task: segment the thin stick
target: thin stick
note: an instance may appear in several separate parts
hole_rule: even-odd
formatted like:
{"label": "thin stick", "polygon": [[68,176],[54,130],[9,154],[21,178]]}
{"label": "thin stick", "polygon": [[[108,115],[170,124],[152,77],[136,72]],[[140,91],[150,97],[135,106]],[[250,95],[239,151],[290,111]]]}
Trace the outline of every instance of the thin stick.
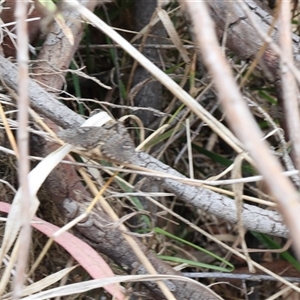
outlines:
{"label": "thin stick", "polygon": [[280,44],[282,53],[285,53],[284,60],[281,56],[281,75],[282,83],[281,85],[283,94],[284,102],[284,106],[289,135],[292,141],[293,147],[293,151],[296,167],[299,171],[300,167],[300,133],[299,129],[300,125],[299,104],[299,90],[297,87],[295,78],[291,71],[287,66],[286,61],[293,65],[292,39],[291,36],[292,31],[290,21],[291,20],[290,3],[285,1],[282,1],[278,3],[279,9],[279,19],[280,23],[278,27],[280,36]]}
{"label": "thin stick", "polygon": [[29,154],[29,147],[28,120],[29,105],[28,88],[29,84],[28,67],[28,63],[29,59],[28,54],[28,42],[27,21],[26,23],[28,1],[16,1],[16,8],[15,15],[17,22],[17,41],[18,49],[17,53],[18,65],[18,95],[18,109],[19,107],[18,118],[19,126],[17,135],[19,156],[18,159],[18,173],[19,183],[21,187],[22,211],[21,217],[22,221],[22,227],[20,233],[20,245],[18,253],[18,260],[13,285],[13,299],[20,299],[22,295],[22,290],[25,279],[25,274],[31,239],[30,210],[30,196],[28,176],[30,168],[28,156]]}

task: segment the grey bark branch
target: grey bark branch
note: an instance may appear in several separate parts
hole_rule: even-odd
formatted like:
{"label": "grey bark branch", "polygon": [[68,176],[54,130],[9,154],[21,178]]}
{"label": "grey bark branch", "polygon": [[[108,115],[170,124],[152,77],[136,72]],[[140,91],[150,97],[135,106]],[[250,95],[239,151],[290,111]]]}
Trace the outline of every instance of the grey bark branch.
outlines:
{"label": "grey bark branch", "polygon": [[[217,34],[221,38],[228,22],[227,42],[226,46],[242,59],[246,60],[255,58],[255,56],[263,44],[264,41],[259,36],[244,12],[238,2],[212,0],[208,2],[212,16],[215,22]],[[268,32],[273,19],[269,12],[264,10],[253,0],[246,1],[246,3],[253,13],[252,15],[255,20],[255,23],[259,25],[261,30],[265,32]],[[278,57],[268,48],[262,58],[263,61],[271,73],[274,80],[279,79],[279,64]],[[295,66],[300,67],[300,55],[299,51],[300,37],[294,34],[292,36],[293,41],[294,61]],[[279,37],[276,25],[271,36],[276,43]]]}
{"label": "grey bark branch", "polygon": [[[125,242],[123,237],[118,230],[111,229],[108,225],[107,217],[100,209],[91,214],[84,224],[78,224],[77,229],[80,233],[80,237],[96,249],[105,254],[117,262],[122,262],[122,267],[124,267],[129,274],[147,274],[147,272],[133,253],[129,245]],[[185,282],[166,280],[165,283],[177,299],[199,300],[198,299],[212,300],[223,299],[208,288],[203,285],[202,287]],[[145,245],[138,241],[138,245],[147,256],[151,263],[160,275],[161,274],[180,275],[180,273],[175,271],[172,267],[161,262],[152,251],[145,246]],[[63,207],[72,218],[84,212],[86,207],[79,205],[75,202],[69,199],[64,202]],[[146,282],[144,283],[155,296],[155,299],[164,299],[162,294],[157,285],[152,282]]]}
{"label": "grey bark branch", "polygon": [[[172,179],[161,178],[159,180],[165,189],[175,194],[182,200],[196,208],[201,209],[218,217],[226,220],[231,223],[236,223],[237,219],[236,204],[234,200],[205,188],[191,186]],[[277,212],[264,209],[252,205],[244,204],[243,206],[242,217],[244,225],[247,229],[278,236],[287,237],[288,233],[286,228],[282,223],[282,218]],[[139,159],[138,163],[140,166],[182,178],[187,178],[175,170],[145,153],[141,152],[137,154]]]}
{"label": "grey bark branch", "polygon": [[[161,179],[161,183],[167,190],[176,194],[179,198],[188,203],[226,220],[232,223],[236,223],[236,209],[235,204],[232,199],[213,192],[204,188],[194,187],[169,179]],[[29,89],[32,107],[36,110],[51,119],[57,124],[65,128],[70,127],[78,127],[83,123],[84,119],[68,108],[46,92],[37,84],[31,79]],[[287,237],[288,233],[287,229],[282,223],[282,219],[277,212],[264,209],[251,205],[244,204],[243,209],[243,221],[246,229],[253,230],[277,236]],[[140,166],[182,177],[183,175],[152,157],[145,153],[139,153],[134,163]],[[2,78],[7,85],[14,90],[17,88],[16,69],[14,65],[0,55],[0,67]]]}
{"label": "grey bark branch", "polygon": [[[79,126],[82,124],[83,119],[78,115],[69,109],[63,104],[56,99],[48,93],[39,85],[34,81],[30,80],[29,84],[29,88],[31,103],[32,108],[33,108],[44,116],[50,119],[55,121],[58,125],[64,128],[67,128]],[[17,91],[18,84],[17,79],[17,67],[1,55],[0,56],[0,63],[1,77],[4,82],[7,86],[15,91]]]}

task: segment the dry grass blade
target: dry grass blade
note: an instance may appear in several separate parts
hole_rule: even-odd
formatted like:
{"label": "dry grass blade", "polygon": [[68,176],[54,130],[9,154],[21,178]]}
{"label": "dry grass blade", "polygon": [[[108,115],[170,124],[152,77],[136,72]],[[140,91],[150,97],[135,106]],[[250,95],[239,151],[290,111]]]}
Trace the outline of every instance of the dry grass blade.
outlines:
{"label": "dry grass blade", "polygon": [[[22,290],[22,297],[24,297],[39,292],[57,282],[67,275],[74,269],[77,267],[75,266],[67,268],[66,268],[48,276],[45,278],[30,285],[26,287]],[[3,295],[2,300],[9,299],[11,299],[11,293],[7,293],[9,294]]]}
{"label": "dry grass blade", "polygon": [[0,102],[0,113],[1,119],[4,125],[6,132],[7,135],[10,142],[12,148],[16,154],[17,158],[19,156],[18,153],[17,145],[14,137],[11,130],[4,112],[2,104]]}
{"label": "dry grass blade", "polygon": [[160,7],[157,8],[157,13],[160,19],[169,35],[172,41],[180,53],[183,60],[188,64],[190,63],[190,59],[187,51],[183,46],[183,45],[177,32],[168,14],[165,10]]}
{"label": "dry grass blade", "polygon": [[[201,285],[196,281],[182,276],[170,275],[129,275],[125,276],[121,276],[109,278],[98,280],[93,280],[72,284],[57,288],[56,288],[27,297],[21,299],[24,300],[41,300],[61,296],[78,294],[110,284],[124,282],[130,282],[147,281],[152,280],[150,281],[167,280],[179,280],[193,283],[197,285]],[[214,299],[222,299],[221,297],[217,297]]]}

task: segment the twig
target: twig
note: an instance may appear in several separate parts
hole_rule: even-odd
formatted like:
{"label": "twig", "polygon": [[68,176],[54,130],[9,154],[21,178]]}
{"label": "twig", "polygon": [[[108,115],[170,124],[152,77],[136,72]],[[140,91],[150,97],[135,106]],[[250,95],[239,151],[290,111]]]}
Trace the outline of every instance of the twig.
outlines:
{"label": "twig", "polygon": [[268,113],[260,106],[249,98],[245,97],[243,98],[248,101],[250,105],[256,108],[257,110],[263,117],[271,126],[276,132],[277,136],[278,136],[281,147],[282,155],[282,159],[284,163],[287,170],[290,171],[295,171],[298,173],[296,173],[292,176],[291,177],[293,181],[298,188],[300,188],[300,178],[298,172],[299,171],[296,171],[292,160],[290,156],[289,156],[287,143],[285,140],[284,134],[276,124]]}
{"label": "twig", "polygon": [[19,126],[17,135],[19,156],[18,159],[18,173],[19,183],[21,187],[22,209],[21,220],[22,218],[22,227],[20,233],[20,246],[18,252],[18,258],[13,290],[13,299],[19,299],[22,295],[22,290],[25,279],[26,268],[28,257],[31,239],[30,211],[31,201],[29,189],[29,185],[28,176],[30,168],[28,156],[29,154],[29,136],[27,128],[28,124],[29,99],[28,94],[29,79],[28,76],[28,63],[29,59],[28,54],[28,42],[27,21],[26,23],[28,1],[17,1],[15,15],[17,22],[17,41],[18,49],[17,53],[18,65],[18,95],[18,109],[19,107],[18,118]]}
{"label": "twig", "polygon": [[[203,272],[199,273],[195,272],[196,273],[190,272],[182,272],[182,275],[191,278],[213,278],[213,279],[217,278],[221,278],[231,280],[235,279],[239,280],[260,281],[278,281],[278,279],[268,275],[248,274],[238,274],[228,273],[208,272]],[[298,277],[280,277],[287,281],[292,282],[300,282],[300,278]]]}
{"label": "twig", "polygon": [[299,90],[297,87],[295,78],[292,72],[287,66],[287,61],[289,64],[293,64],[293,58],[291,32],[291,20],[290,3],[285,1],[280,1],[278,5],[279,5],[279,25],[280,43],[281,49],[284,54],[284,59],[281,55],[281,71],[282,89],[284,101],[284,105],[289,135],[292,141],[293,147],[293,151],[296,167],[299,171],[300,167],[300,133],[299,129],[300,125],[299,104]]}

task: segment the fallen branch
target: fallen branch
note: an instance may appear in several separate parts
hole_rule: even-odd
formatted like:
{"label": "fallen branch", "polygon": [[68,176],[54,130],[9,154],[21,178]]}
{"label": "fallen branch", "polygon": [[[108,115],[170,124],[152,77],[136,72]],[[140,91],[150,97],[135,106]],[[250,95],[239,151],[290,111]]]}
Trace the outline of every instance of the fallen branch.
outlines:
{"label": "fallen branch", "polygon": [[[186,202],[199,208],[204,209],[207,213],[211,213],[232,223],[236,223],[236,209],[234,201],[227,197],[218,194],[204,188],[194,187],[168,179],[162,179],[163,187],[174,193],[180,198]],[[52,120],[57,124],[65,128],[72,127],[78,127],[83,123],[84,119],[61,103],[45,91],[36,83],[30,79],[29,90],[32,107],[41,114],[46,116]],[[282,219],[278,213],[250,205],[244,204],[243,209],[243,219],[245,228],[247,229],[265,233],[272,235],[283,236],[287,237],[288,233],[286,228],[282,223]],[[134,163],[143,167],[148,167],[155,170],[168,173],[172,175],[183,176],[172,168],[163,164],[159,161],[145,153],[140,153]],[[2,56],[0,56],[0,68],[3,80],[11,89],[17,89],[16,71],[16,67]],[[201,197],[195,197],[201,194]]]}

